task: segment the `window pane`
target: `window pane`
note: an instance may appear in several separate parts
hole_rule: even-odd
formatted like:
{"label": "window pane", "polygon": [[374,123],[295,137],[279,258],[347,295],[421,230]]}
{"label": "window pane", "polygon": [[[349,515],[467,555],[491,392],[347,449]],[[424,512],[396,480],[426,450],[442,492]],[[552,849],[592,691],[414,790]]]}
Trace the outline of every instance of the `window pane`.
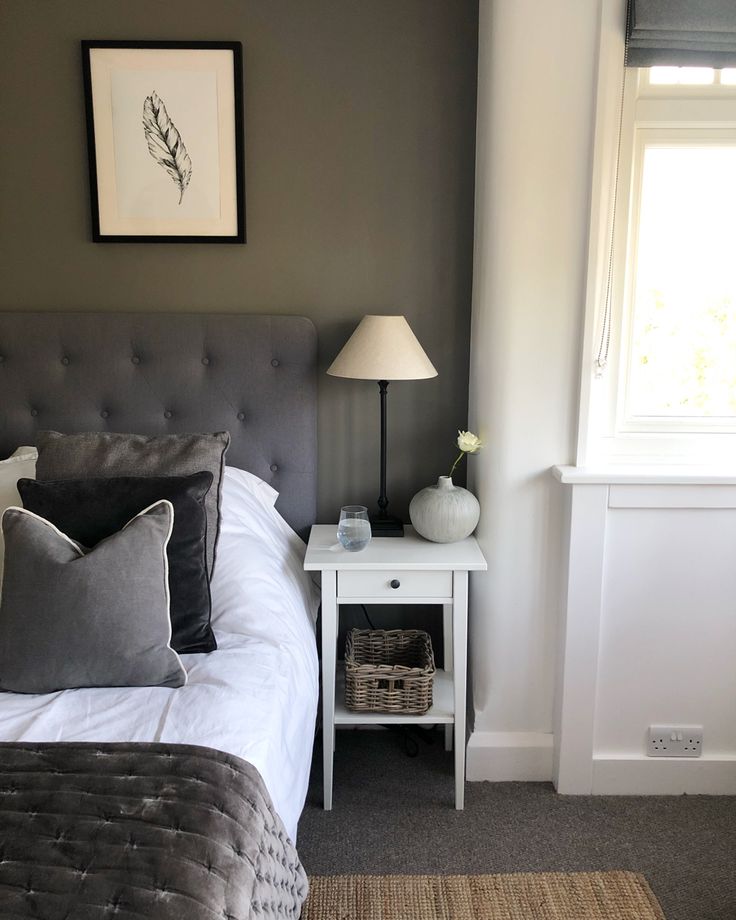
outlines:
{"label": "window pane", "polygon": [[736,85],[736,68],[725,68],[720,71],[720,75],[721,83],[725,85]]}
{"label": "window pane", "polygon": [[651,84],[660,85],[670,85],[679,83],[679,68],[675,67],[656,66],[649,69],[649,79]]}
{"label": "window pane", "polygon": [[632,350],[627,394],[628,416],[736,417],[736,209],[736,145],[647,147],[644,158],[634,300]]}
{"label": "window pane", "polygon": [[676,84],[687,85],[708,85],[713,83],[715,72],[713,68],[701,67],[678,67],[661,66],[649,68],[649,80],[652,85],[672,85]]}
{"label": "window pane", "polygon": [[714,82],[714,68],[690,67],[683,67],[678,69],[680,70],[680,76],[679,80],[680,84],[695,85],[708,85]]}

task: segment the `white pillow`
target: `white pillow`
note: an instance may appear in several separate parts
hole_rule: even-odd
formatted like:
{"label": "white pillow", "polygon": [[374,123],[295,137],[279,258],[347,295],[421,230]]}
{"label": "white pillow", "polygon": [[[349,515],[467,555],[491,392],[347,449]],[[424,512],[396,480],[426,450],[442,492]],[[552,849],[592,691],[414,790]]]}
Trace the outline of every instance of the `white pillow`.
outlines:
{"label": "white pillow", "polygon": [[[27,478],[36,479],[36,462],[38,455],[36,447],[21,446],[8,458],[0,462],[0,518],[8,506],[23,506],[17,487],[17,481],[21,478]],[[1,589],[4,558],[4,541],[1,528],[0,529],[0,587]]]}
{"label": "white pillow", "polygon": [[277,490],[254,474],[250,472],[233,467],[226,466],[226,470],[239,485],[244,490],[252,494],[268,507],[275,507],[275,503],[278,498],[279,494]]}
{"label": "white pillow", "polygon": [[[290,592],[300,597],[298,607],[308,610],[313,622],[315,620],[319,599],[310,575],[303,568],[306,545],[274,507],[278,494],[271,486],[249,472],[226,466],[222,484],[221,525],[221,538],[218,547],[218,568],[221,548],[226,547],[228,559],[216,573],[212,583],[212,625],[227,629],[226,619],[218,622],[225,610],[231,608],[240,617],[239,604],[230,603],[233,585],[226,583],[255,579],[256,588],[273,577],[284,597]],[[245,594],[251,593],[251,584]]]}

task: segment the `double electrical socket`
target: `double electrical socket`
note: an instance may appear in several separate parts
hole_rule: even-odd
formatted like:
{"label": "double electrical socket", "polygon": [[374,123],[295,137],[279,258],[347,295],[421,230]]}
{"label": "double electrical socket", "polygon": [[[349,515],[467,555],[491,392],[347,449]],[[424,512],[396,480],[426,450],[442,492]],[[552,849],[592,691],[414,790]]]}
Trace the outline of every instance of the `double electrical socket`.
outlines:
{"label": "double electrical socket", "polygon": [[654,757],[698,757],[702,755],[703,733],[703,725],[651,725],[648,732],[647,755]]}

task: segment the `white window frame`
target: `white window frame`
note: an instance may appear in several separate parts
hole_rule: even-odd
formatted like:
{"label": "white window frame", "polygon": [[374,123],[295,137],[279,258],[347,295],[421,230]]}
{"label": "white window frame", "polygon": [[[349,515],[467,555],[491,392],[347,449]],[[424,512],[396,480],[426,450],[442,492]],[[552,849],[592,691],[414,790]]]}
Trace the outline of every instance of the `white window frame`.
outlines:
{"label": "white window frame", "polygon": [[631,356],[631,328],[636,240],[626,247],[640,199],[643,152],[647,141],[675,143],[721,142],[736,145],[736,85],[658,85],[649,83],[647,70],[627,69],[620,146],[610,318],[610,346],[607,366],[602,371],[595,365],[600,343],[608,283],[621,100],[624,81],[624,38],[620,24],[625,21],[625,0],[602,0],[601,31],[591,199],[591,214],[577,457],[578,466],[685,464],[716,469],[736,463],[736,426],[733,419],[687,419],[655,418],[639,421],[626,417],[626,368],[622,363]]}

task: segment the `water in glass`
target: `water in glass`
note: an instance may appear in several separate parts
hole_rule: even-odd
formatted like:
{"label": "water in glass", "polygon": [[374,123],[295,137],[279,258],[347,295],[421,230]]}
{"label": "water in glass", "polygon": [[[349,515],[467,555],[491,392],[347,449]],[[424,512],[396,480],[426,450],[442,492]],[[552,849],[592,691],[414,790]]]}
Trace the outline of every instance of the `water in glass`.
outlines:
{"label": "water in glass", "polygon": [[351,552],[356,552],[364,549],[369,543],[371,539],[371,529],[366,506],[352,505],[341,508],[337,534],[338,539],[343,548]]}

